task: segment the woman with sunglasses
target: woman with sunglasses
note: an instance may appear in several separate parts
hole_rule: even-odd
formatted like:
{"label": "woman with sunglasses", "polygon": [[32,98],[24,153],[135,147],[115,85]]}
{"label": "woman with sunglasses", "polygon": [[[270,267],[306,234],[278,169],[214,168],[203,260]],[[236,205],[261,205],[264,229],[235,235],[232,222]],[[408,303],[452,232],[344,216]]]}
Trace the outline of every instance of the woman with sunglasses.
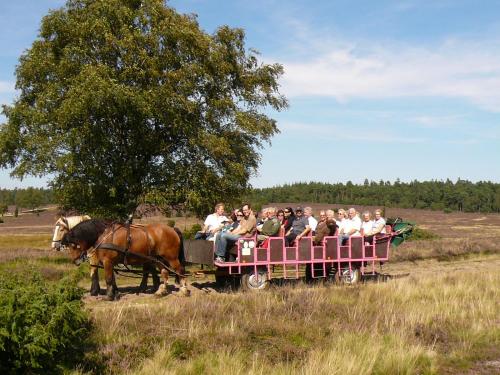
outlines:
{"label": "woman with sunglasses", "polygon": [[284,219],[283,224],[284,228],[284,232],[287,233],[292,226],[292,224],[296,217],[295,217],[293,209],[290,207],[288,207],[284,209]]}

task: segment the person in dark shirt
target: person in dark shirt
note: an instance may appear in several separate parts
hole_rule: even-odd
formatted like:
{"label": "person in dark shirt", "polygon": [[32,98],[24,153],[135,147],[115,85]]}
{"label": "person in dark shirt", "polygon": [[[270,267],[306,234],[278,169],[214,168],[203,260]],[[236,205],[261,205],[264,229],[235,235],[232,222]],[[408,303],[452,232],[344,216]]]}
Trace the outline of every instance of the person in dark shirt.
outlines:
{"label": "person in dark shirt", "polygon": [[[322,210],[320,213],[320,220],[317,225],[315,235],[313,240],[316,245],[321,245],[324,237],[329,236],[334,236],[336,229],[336,223],[333,217],[334,213],[331,210],[326,211]],[[328,211],[331,211],[331,215],[328,215]]]}
{"label": "person in dark shirt", "polygon": [[296,215],[291,227],[286,234],[285,239],[286,246],[290,246],[294,241],[298,241],[310,231],[309,220],[303,214],[303,210],[300,206],[295,211]]}
{"label": "person in dark shirt", "polygon": [[295,217],[293,209],[291,207],[287,207],[284,211],[284,222],[283,224],[285,233],[289,233],[288,232],[290,229],[294,220],[295,220]]}

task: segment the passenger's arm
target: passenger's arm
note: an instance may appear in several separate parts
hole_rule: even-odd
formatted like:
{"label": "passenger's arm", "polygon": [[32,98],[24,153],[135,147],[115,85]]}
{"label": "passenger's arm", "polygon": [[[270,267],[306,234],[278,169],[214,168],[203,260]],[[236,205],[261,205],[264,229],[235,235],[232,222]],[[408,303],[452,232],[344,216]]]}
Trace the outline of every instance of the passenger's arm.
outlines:
{"label": "passenger's arm", "polygon": [[381,222],[383,223],[379,223],[373,230],[372,228],[371,234],[373,235],[381,233],[385,226],[385,223]]}
{"label": "passenger's arm", "polygon": [[306,226],[303,232],[296,237],[297,240],[299,240],[307,234],[311,229],[309,225],[306,225]]}

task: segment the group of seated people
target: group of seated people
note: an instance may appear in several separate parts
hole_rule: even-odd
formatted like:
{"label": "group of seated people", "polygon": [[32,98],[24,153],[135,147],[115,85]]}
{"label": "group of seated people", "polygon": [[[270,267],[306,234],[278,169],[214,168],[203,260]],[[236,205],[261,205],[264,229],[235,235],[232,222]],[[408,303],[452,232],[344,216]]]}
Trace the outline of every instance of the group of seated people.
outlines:
{"label": "group of seated people", "polygon": [[291,246],[305,236],[312,236],[313,244],[321,245],[325,236],[338,236],[344,245],[351,236],[363,236],[366,243],[371,244],[375,235],[386,233],[386,223],[380,209],[375,210],[373,220],[370,212],[366,211],[361,215],[353,208],[346,210],[338,209],[336,220],[334,210],[320,210],[319,219],[314,218],[312,207],[298,207],[294,210],[290,207],[279,209],[273,207],[263,208],[257,219],[248,203],[232,212],[229,218],[224,215],[225,205],[219,202],[215,207],[215,212],[207,217],[202,231],[196,234],[195,239],[205,239],[215,242],[215,250],[216,262],[224,262],[228,246],[233,244],[241,237],[256,237],[259,244],[271,237],[284,237],[285,246]]}

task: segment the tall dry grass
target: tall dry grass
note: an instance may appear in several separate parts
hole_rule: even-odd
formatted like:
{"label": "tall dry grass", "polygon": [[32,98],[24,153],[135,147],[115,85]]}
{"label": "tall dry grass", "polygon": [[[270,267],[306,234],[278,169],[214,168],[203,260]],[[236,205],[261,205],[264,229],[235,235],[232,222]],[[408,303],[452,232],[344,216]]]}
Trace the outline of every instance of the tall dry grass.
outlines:
{"label": "tall dry grass", "polygon": [[109,372],[149,374],[213,374],[220,373],[243,374],[395,374],[438,373],[464,369],[485,358],[485,353],[500,357],[500,352],[493,349],[500,347],[500,258],[491,255],[480,267],[466,268],[460,272],[431,272],[380,283],[369,283],[353,287],[323,286],[312,287],[304,285],[277,287],[267,292],[256,294],[228,293],[205,295],[200,293],[188,298],[170,296],[162,300],[146,297],[112,304],[101,302],[89,304],[97,330],[98,349]]}

